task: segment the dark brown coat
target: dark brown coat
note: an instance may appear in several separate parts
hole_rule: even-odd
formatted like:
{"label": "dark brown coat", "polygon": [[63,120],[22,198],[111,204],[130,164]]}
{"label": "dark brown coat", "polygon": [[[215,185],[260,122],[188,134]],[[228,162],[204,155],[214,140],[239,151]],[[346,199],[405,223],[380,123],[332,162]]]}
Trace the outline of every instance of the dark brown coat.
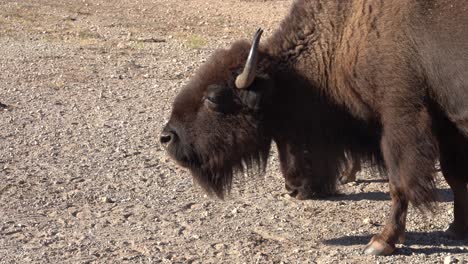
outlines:
{"label": "dark brown coat", "polygon": [[259,47],[255,79],[244,89],[236,88],[235,79],[242,71],[251,46],[247,41],[236,42],[228,50],[218,50],[196,74],[175,100],[171,117],[160,139],[175,160],[192,171],[195,178],[208,191],[222,196],[224,190],[230,187],[233,173],[258,165],[263,169],[272,140],[277,144],[283,173],[289,188],[303,195],[333,193],[346,153],[357,159],[370,161],[388,171],[393,204],[389,220],[382,233],[374,237],[366,248],[366,254],[391,254],[397,241],[404,237],[406,213],[409,201],[419,207],[428,207],[436,199],[433,174],[434,162],[439,156],[444,176],[454,192],[455,218],[448,231],[453,236],[462,238],[468,235],[468,18],[468,2],[461,0],[404,0],[384,1],[350,0],[300,0],[295,2],[289,14],[272,36]]}

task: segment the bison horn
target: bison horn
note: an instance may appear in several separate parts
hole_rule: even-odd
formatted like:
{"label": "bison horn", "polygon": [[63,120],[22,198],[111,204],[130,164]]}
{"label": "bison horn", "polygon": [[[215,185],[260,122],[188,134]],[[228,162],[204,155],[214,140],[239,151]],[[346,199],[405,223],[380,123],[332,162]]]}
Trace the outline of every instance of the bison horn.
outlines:
{"label": "bison horn", "polygon": [[257,30],[257,31],[252,42],[252,44],[246,63],[243,71],[236,79],[235,84],[238,89],[242,89],[246,88],[251,85],[255,78],[257,64],[258,48],[261,36],[263,32],[261,28]]}

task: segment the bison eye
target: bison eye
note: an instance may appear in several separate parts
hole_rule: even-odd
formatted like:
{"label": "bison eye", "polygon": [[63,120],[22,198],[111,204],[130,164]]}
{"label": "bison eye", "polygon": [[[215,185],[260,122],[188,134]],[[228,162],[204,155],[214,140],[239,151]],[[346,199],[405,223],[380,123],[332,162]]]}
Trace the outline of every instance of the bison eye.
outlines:
{"label": "bison eye", "polygon": [[213,110],[217,110],[216,109],[218,106],[218,104],[215,97],[205,97],[205,99],[204,104],[209,108]]}
{"label": "bison eye", "polygon": [[215,85],[208,87],[208,88],[204,98],[204,103],[206,107],[214,111],[221,112],[227,112],[232,109],[233,103],[233,94],[232,89],[216,85]]}

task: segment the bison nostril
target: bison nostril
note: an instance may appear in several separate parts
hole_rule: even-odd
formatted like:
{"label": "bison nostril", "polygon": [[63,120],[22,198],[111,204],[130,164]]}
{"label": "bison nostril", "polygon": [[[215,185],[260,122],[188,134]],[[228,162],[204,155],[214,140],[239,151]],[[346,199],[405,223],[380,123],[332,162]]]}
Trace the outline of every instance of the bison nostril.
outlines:
{"label": "bison nostril", "polygon": [[160,139],[160,143],[163,145],[167,145],[173,140],[173,136],[172,133],[163,133],[162,135],[161,133]]}

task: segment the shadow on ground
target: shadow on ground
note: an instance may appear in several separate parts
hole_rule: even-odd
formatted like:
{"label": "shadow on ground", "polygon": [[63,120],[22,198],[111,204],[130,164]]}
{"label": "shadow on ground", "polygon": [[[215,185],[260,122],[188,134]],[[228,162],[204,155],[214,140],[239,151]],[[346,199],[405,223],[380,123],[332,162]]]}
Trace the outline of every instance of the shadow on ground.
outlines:
{"label": "shadow on ground", "polygon": [[[402,255],[423,254],[429,255],[441,253],[447,253],[456,254],[467,253],[467,251],[462,247],[468,245],[468,238],[464,240],[452,240],[446,237],[444,232],[440,231],[434,231],[432,232],[407,232],[406,235],[407,240],[403,246],[397,250],[396,254]],[[326,245],[343,246],[349,246],[362,245],[363,248],[371,239],[372,235],[360,235],[356,236],[345,236],[321,241]],[[413,247],[418,245],[418,248]]]}
{"label": "shadow on ground", "polygon": [[[335,201],[359,201],[363,200],[380,201],[390,201],[391,199],[389,193],[383,192],[378,192],[372,191],[374,192],[367,192],[347,194],[338,194],[338,196],[332,197],[328,200]],[[438,189],[437,192],[437,198],[436,198],[438,202],[449,202],[453,201],[453,195],[451,189]]]}

